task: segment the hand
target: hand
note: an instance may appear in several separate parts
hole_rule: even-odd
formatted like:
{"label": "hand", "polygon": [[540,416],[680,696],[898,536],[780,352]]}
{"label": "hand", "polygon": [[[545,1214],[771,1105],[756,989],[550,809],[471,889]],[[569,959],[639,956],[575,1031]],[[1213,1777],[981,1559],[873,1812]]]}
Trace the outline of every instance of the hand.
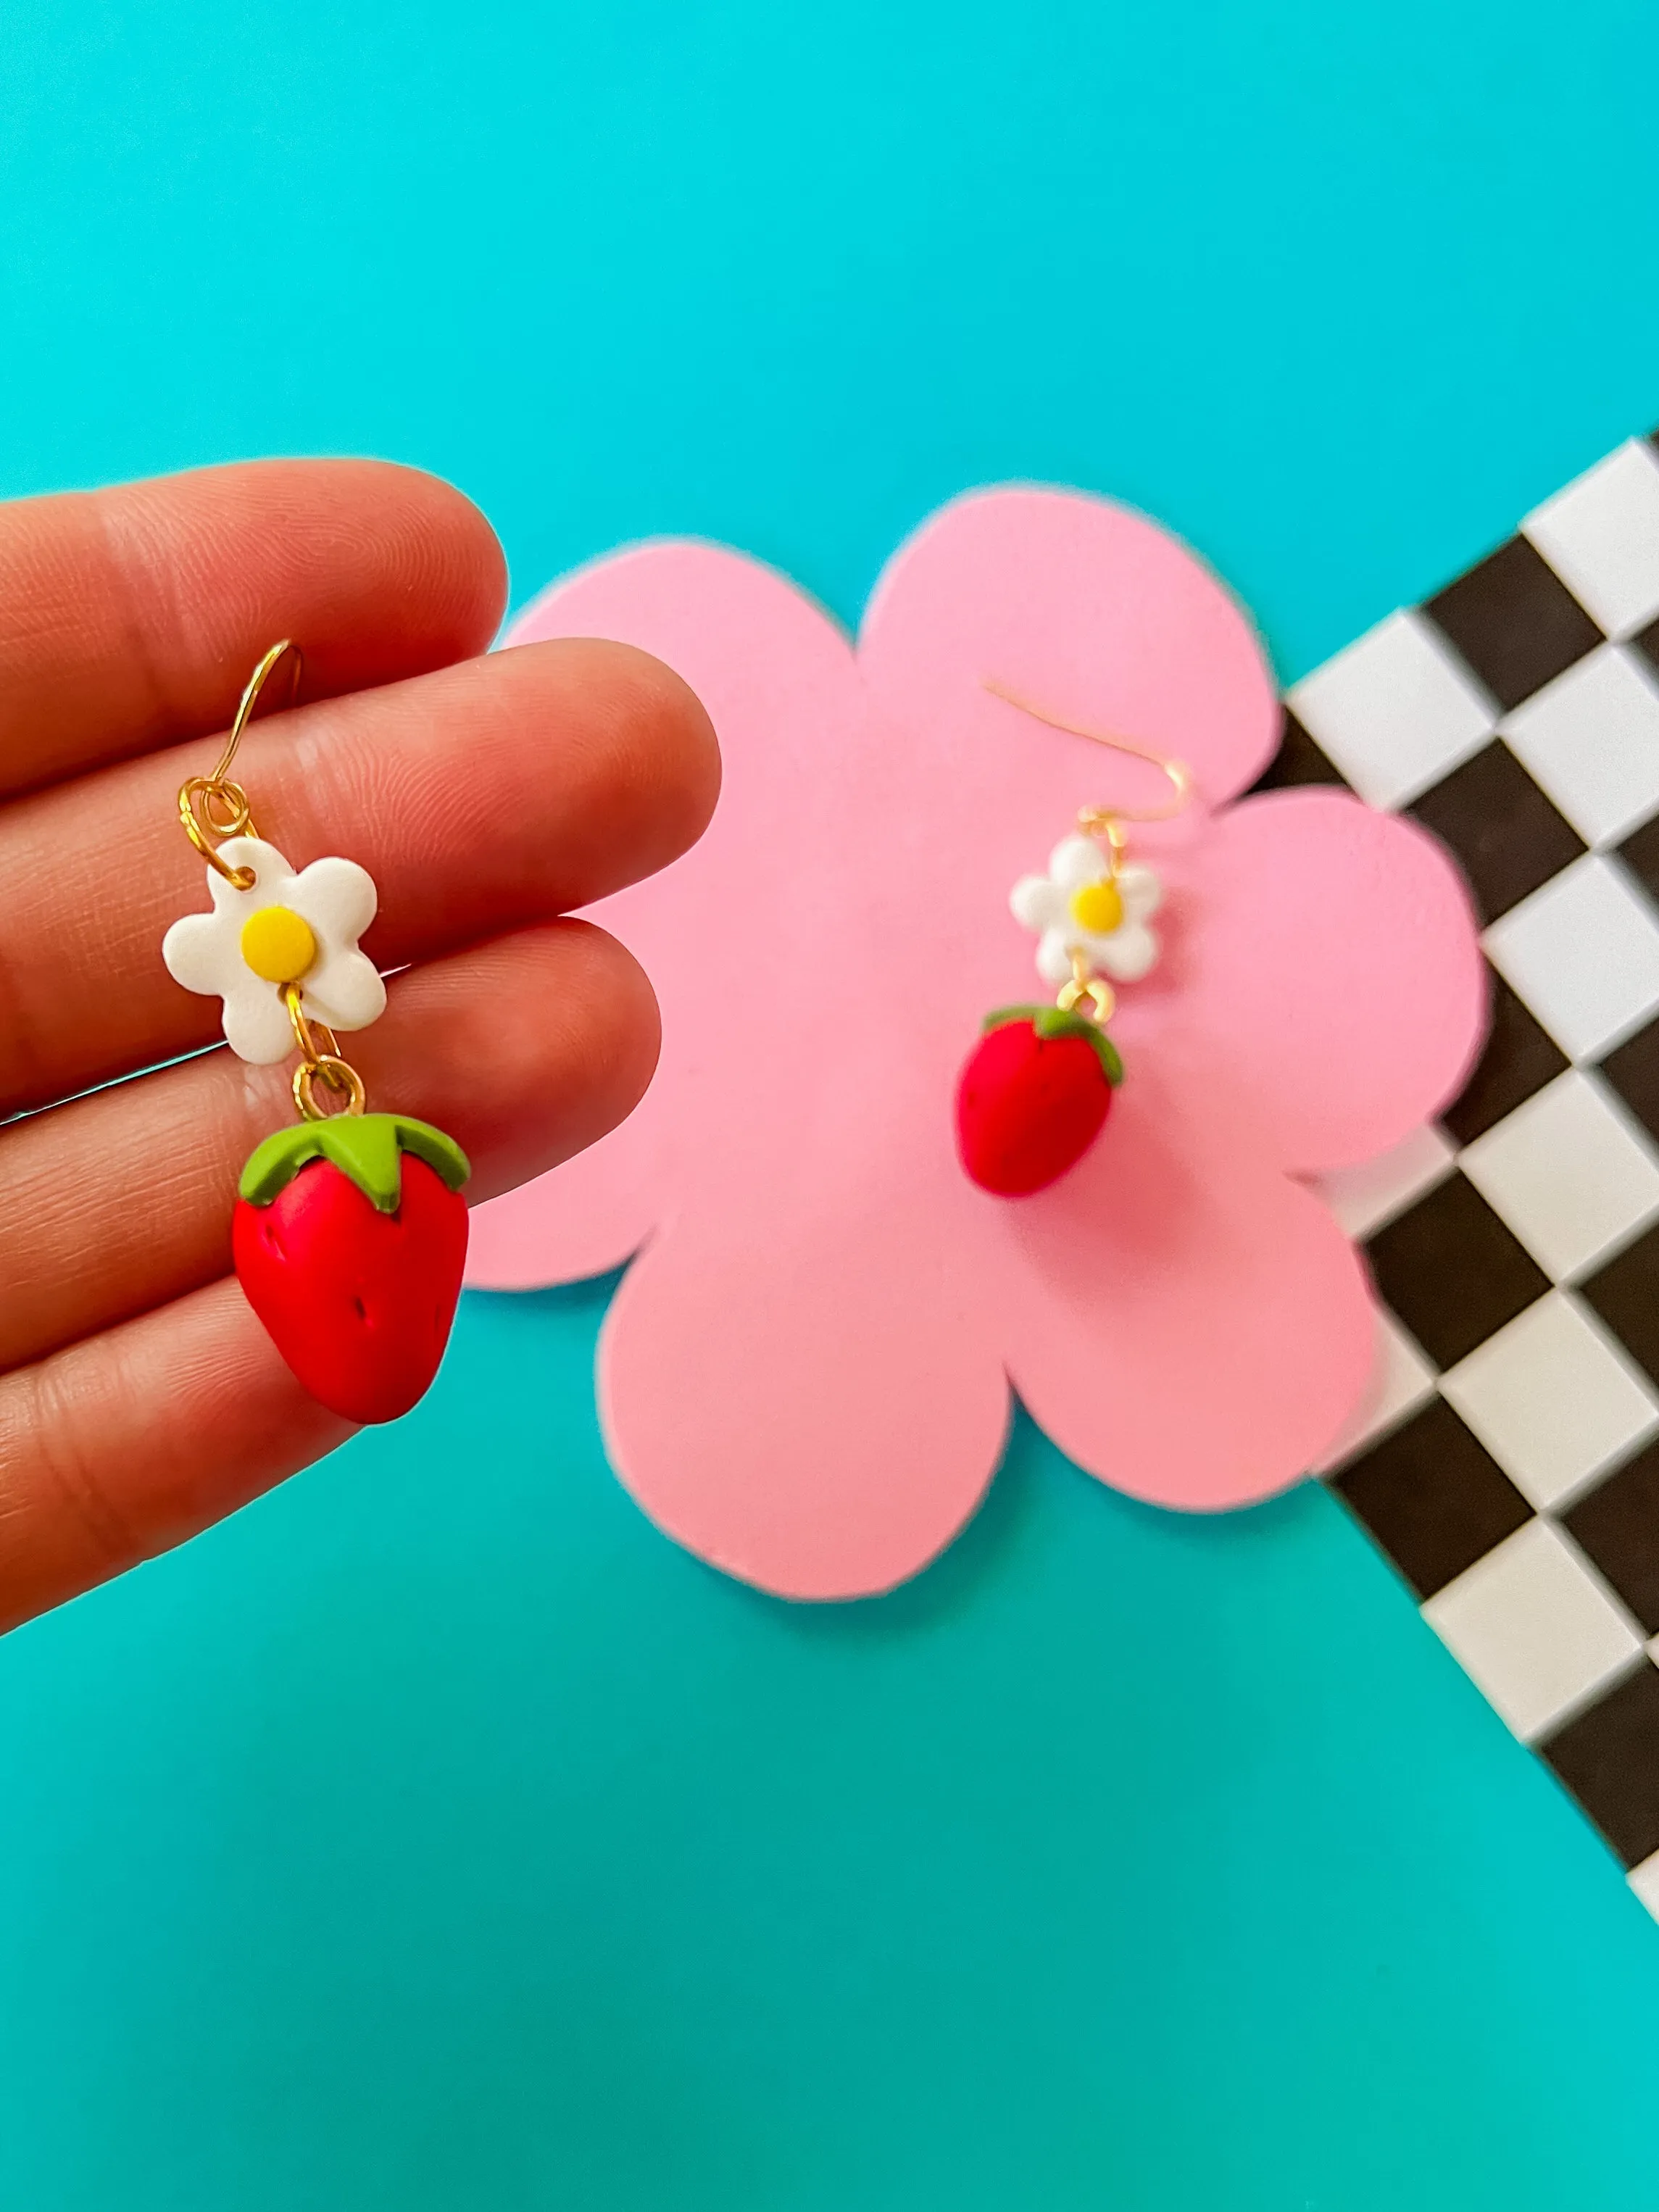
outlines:
{"label": "hand", "polygon": [[284,1366],[230,1274],[229,1224],[240,1165],[257,1140],[292,1118],[289,1067],[250,1067],[222,1048],[179,1062],[218,1037],[218,1003],[183,991],[163,969],[159,943],[171,921],[207,906],[203,866],[179,825],[175,795],[185,776],[209,771],[252,666],[275,639],[293,636],[306,656],[301,706],[252,722],[237,760],[261,830],[298,866],[330,853],[362,862],[380,886],[380,912],[363,947],[392,978],[386,1016],[349,1043],[375,1108],[412,1113],[452,1131],[473,1161],[472,1200],[504,1191],[595,1140],[635,1105],[655,1065],[658,1017],[647,979],[616,941],[563,914],[668,863],[701,834],[718,791],[719,761],[708,717],[677,677],[634,648],[587,641],[544,643],[483,658],[505,604],[504,561],[487,523],[457,492],[423,475],[379,464],[272,462],[0,507],[0,1115],[26,1115],[0,1128],[0,1626],[10,1625],[179,1542],[339,1443],[350,1428],[311,1400]]}

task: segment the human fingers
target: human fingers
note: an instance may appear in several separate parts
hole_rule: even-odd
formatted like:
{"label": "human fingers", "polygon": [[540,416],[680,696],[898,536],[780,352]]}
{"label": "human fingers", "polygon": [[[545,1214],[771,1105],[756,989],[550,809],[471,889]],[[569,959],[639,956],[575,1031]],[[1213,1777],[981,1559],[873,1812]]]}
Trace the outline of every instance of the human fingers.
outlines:
{"label": "human fingers", "polygon": [[[0,1370],[15,1368],[200,1286],[230,1269],[229,1221],[241,1165],[259,1140],[293,1115],[287,1067],[251,1067],[221,1050],[90,1095],[0,1132]],[[492,941],[394,977],[385,1017],[353,1044],[352,1055],[376,1110],[407,1113],[436,1123],[455,1137],[473,1164],[466,1196],[475,1203],[539,1173],[595,1140],[629,1111],[645,1089],[656,1060],[656,1005],[642,971],[617,941],[590,925],[568,919]]]}
{"label": "human fingers", "polygon": [[[255,800],[259,830],[296,865],[333,852],[362,863],[379,885],[380,912],[363,948],[384,969],[421,959],[577,907],[666,863],[701,833],[718,791],[718,753],[707,717],[689,689],[659,662],[629,647],[578,639],[523,647],[400,684],[313,705],[251,725],[237,771]],[[147,756],[16,801],[0,811],[0,883],[6,886],[7,922],[0,939],[0,1108],[38,1105],[185,1052],[218,1033],[219,1002],[184,991],[163,968],[159,943],[169,922],[206,904],[203,866],[178,827],[175,795],[183,776],[211,765],[212,745],[195,744]]]}
{"label": "human fingers", "polygon": [[352,1432],[350,1425],[312,1400],[283,1362],[233,1279],[225,1279],[0,1378],[0,1631],[11,1626],[185,1540],[334,1447]]}
{"label": "human fingers", "polygon": [[505,561],[487,521],[457,489],[420,471],[372,460],[264,460],[86,492],[0,504],[0,794],[37,787],[103,763],[226,727],[252,666],[275,639],[290,635],[304,648],[306,696],[333,696],[416,675],[483,651],[495,632],[506,599]]}

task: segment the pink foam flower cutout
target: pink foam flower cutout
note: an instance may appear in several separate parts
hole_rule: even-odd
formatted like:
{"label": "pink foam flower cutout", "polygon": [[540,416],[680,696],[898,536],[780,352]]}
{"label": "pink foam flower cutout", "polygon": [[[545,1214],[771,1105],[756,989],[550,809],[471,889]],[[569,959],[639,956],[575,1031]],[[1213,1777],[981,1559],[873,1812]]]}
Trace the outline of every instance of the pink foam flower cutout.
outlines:
{"label": "pink foam flower cutout", "polygon": [[[1243,797],[1278,744],[1278,699],[1249,621],[1214,577],[1167,532],[1122,507],[1072,493],[1005,487],[963,497],[933,515],[888,564],[854,645],[789,581],[734,551],[680,542],[625,550],[556,586],[518,622],[514,640],[598,634],[638,643],[678,669],[708,705],[726,762],[723,799],[702,844],[665,872],[592,910],[643,961],[663,1006],[663,1060],[642,1106],[593,1150],[475,1214],[470,1280],[499,1289],[571,1281],[630,1262],[602,1329],[597,1382],[607,1443],[623,1481],[659,1527],[708,1562],[769,1591],[817,1601],[881,1592],[921,1570],[974,1514],[1004,1450],[1013,1395],[1080,1468],[1139,1498],[1194,1510],[1239,1506],[1289,1486],[1328,1451],[1369,1383],[1376,1328],[1364,1266],[1310,1181],[1388,1149],[1456,1092],[1485,1017],[1481,966],[1468,896],[1444,853],[1419,829],[1328,787]],[[1121,990],[1114,1030],[1128,1071],[1103,1134],[1076,1170],[1031,1199],[998,1200],[969,1183],[953,1152],[953,1087],[988,1010],[1044,995],[1008,896],[1091,803],[1149,807],[1168,791],[1155,770],[1033,721],[988,684],[1189,763],[1196,798],[1180,819],[1133,834],[1164,884],[1158,966]]]}

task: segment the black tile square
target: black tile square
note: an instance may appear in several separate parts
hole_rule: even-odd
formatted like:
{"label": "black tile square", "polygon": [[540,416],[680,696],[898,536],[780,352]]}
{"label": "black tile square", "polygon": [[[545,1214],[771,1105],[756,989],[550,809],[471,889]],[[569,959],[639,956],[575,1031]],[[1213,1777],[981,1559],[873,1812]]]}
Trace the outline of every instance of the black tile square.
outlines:
{"label": "black tile square", "polygon": [[1633,831],[1616,849],[1619,856],[1646,890],[1650,897],[1659,900],[1659,817],[1656,817]]}
{"label": "black tile square", "polygon": [[1393,1560],[1421,1601],[1429,1598],[1532,1517],[1532,1509],[1449,1405],[1439,1398],[1333,1478],[1331,1483]]}
{"label": "black tile square", "polygon": [[1659,1634],[1659,1443],[1648,1447],[1577,1503],[1563,1516],[1565,1526],[1650,1636]]}
{"label": "black tile square", "polygon": [[1548,1290],[1549,1280],[1467,1178],[1455,1171],[1408,1210],[1378,1231],[1365,1247],[1379,1293],[1443,1370],[1452,1366]]}
{"label": "black tile square", "polygon": [[1425,610],[1504,709],[1514,708],[1603,641],[1601,630],[1528,541],[1516,536],[1426,603]]}
{"label": "black tile square", "polygon": [[1650,1375],[1659,1382],[1659,1229],[1655,1227],[1580,1285],[1582,1295]]}
{"label": "black tile square", "polygon": [[1471,884],[1482,924],[1491,923],[1589,849],[1505,744],[1496,739],[1418,799],[1408,811],[1449,847]]}
{"label": "black tile square", "polygon": [[1261,791],[1313,784],[1348,787],[1345,779],[1287,706],[1283,710],[1281,742],[1279,750],[1250,790]]}
{"label": "black tile square", "polygon": [[1636,1671],[1540,1747],[1543,1755],[1628,1868],[1638,1864],[1659,1847],[1659,1670],[1644,1661]]}
{"label": "black tile square", "polygon": [[1659,673],[1659,620],[1656,620],[1630,641],[1643,654],[1656,672]]}
{"label": "black tile square", "polygon": [[1462,1093],[1441,1118],[1457,1144],[1468,1145],[1568,1068],[1569,1060],[1508,984],[1489,969],[1490,1029],[1481,1056]]}
{"label": "black tile square", "polygon": [[1659,1020],[1654,1021],[1614,1050],[1600,1065],[1600,1072],[1624,1103],[1655,1138],[1659,1139]]}

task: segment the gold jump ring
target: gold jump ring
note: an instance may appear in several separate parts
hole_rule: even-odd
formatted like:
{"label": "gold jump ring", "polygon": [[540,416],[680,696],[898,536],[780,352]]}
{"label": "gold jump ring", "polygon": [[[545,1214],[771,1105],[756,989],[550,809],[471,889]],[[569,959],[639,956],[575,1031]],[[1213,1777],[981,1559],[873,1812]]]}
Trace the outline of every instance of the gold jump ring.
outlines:
{"label": "gold jump ring", "polygon": [[347,1103],[341,1110],[347,1115],[362,1115],[366,1105],[366,1091],[362,1078],[353,1067],[335,1054],[321,1054],[314,1060],[302,1062],[295,1070],[291,1087],[296,1108],[304,1119],[313,1122],[333,1117],[319,1104],[314,1095],[314,1079],[319,1074],[330,1088],[345,1092]]}

